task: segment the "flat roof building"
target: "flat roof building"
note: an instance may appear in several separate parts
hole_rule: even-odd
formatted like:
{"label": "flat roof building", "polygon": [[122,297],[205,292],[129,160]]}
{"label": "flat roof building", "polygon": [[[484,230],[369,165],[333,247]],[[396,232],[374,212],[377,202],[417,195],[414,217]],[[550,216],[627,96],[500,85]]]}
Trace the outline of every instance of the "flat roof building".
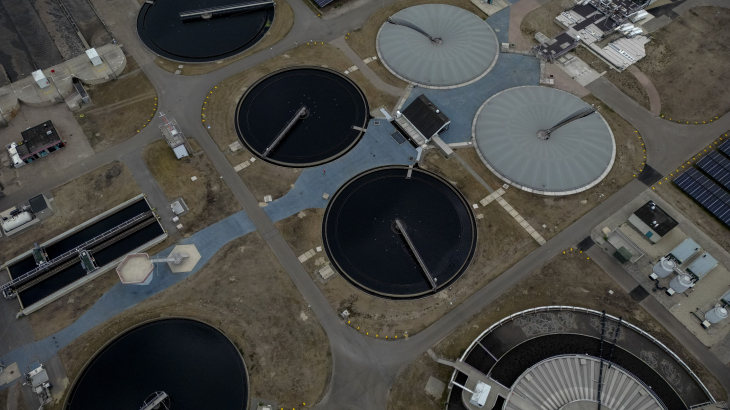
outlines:
{"label": "flat roof building", "polygon": [[21,132],[22,142],[18,144],[13,143],[8,146],[8,150],[11,155],[14,167],[18,168],[25,164],[41,158],[65,146],[65,144],[59,135],[52,122],[50,120]]}
{"label": "flat roof building", "polygon": [[429,142],[440,134],[449,129],[450,119],[424,95],[420,95],[405,108],[397,117],[395,121],[410,139],[414,142],[416,146],[421,146]]}
{"label": "flat roof building", "polygon": [[678,222],[652,201],[649,201],[637,210],[629,217],[628,222],[632,225],[648,239],[653,243],[656,243],[678,225]]}

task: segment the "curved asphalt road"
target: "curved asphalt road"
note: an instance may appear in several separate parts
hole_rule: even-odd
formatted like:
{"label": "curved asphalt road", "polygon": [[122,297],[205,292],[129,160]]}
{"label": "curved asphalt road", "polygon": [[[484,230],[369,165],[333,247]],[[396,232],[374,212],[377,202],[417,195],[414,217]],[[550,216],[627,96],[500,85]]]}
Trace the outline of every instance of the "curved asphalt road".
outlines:
{"label": "curved asphalt road", "polygon": [[[159,110],[175,118],[189,136],[194,136],[199,143],[308,303],[329,337],[334,367],[326,395],[316,407],[324,409],[386,409],[389,391],[401,369],[505,292],[560,252],[588,236],[591,228],[618,210],[652,184],[730,128],[730,114],[708,125],[699,126],[679,125],[655,117],[621,92],[607,80],[601,78],[588,85],[589,90],[633,125],[642,135],[647,147],[647,157],[649,164],[642,179],[633,181],[538,249],[533,252],[422,332],[410,338],[397,341],[387,341],[365,337],[344,323],[313,282],[272,222],[207,133],[200,119],[202,103],[210,90],[222,80],[307,41],[329,42],[363,25],[369,16],[384,4],[394,1],[370,2],[336,19],[322,20],[315,16],[302,0],[288,0],[295,14],[294,26],[288,35],[276,45],[208,74],[196,76],[176,76],[157,67],[134,33],[121,27],[115,34],[141,64],[143,70],[157,90]],[[0,200],[1,207],[49,190],[100,166],[134,152],[160,137],[157,127],[150,127],[129,140],[85,160],[83,164],[71,166],[63,174],[26,188]],[[694,349],[693,353],[719,378],[726,390],[730,391],[730,371],[713,356]],[[688,331],[684,328],[665,324],[675,334]],[[652,168],[657,171],[654,175],[649,172]]]}

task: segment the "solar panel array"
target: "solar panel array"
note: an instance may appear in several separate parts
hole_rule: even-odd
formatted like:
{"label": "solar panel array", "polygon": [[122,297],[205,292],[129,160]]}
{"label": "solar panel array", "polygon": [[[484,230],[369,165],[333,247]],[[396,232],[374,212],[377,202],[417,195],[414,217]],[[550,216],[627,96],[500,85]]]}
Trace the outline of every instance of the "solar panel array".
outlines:
{"label": "solar panel array", "polygon": [[694,168],[691,168],[674,179],[674,183],[680,188],[728,226],[730,226],[730,194]]}
{"label": "solar panel array", "polygon": [[730,156],[730,139],[719,146],[719,150],[720,150],[727,155]]}
{"label": "solar panel array", "polygon": [[707,155],[695,164],[699,168],[727,189],[730,189],[730,161],[723,155],[716,151],[712,151]]}
{"label": "solar panel array", "polygon": [[316,4],[320,7],[323,7],[327,5],[333,1],[334,0],[315,0]]}

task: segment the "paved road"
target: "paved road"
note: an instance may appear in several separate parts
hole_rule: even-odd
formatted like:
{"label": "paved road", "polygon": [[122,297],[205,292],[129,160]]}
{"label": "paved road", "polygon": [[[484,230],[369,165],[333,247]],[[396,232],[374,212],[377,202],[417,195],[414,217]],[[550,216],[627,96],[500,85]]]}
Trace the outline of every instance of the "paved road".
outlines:
{"label": "paved road", "polygon": [[[362,25],[383,3],[371,2],[336,19],[320,21],[301,0],[290,0],[289,4],[295,12],[295,24],[286,38],[274,46],[208,74],[191,77],[172,75],[156,66],[143,49],[130,46],[140,44],[128,29],[117,34],[119,41],[127,44],[138,61],[148,61],[141,67],[157,90],[160,110],[175,118],[188,135],[196,138],[199,143],[308,303],[327,333],[330,341],[334,367],[327,393],[317,407],[328,409],[382,409],[386,407],[389,391],[399,372],[410,362],[473,316],[513,286],[567,247],[573,246],[588,235],[591,228],[623,206],[647,188],[640,180],[633,181],[544,245],[532,253],[421,333],[408,339],[388,342],[365,337],[343,323],[311,279],[272,222],[207,133],[200,120],[200,106],[211,88],[225,78],[256,65],[301,43],[312,40],[329,42]],[[646,142],[648,162],[660,175],[668,172],[730,127],[730,115],[707,126],[682,126],[656,118],[618,90],[609,82],[601,78],[588,86],[589,90],[637,128]],[[138,160],[138,149],[161,137],[156,127],[149,127],[131,139],[85,160],[84,164],[72,166],[62,175],[40,182],[13,195],[0,199],[0,208],[49,190],[90,170],[121,158],[132,168],[136,178],[145,178],[144,164]],[[722,382],[730,392],[730,382],[717,371],[726,370],[711,354],[697,356]],[[650,313],[662,317],[665,313],[649,308]],[[671,330],[682,338],[681,330],[669,326]]]}

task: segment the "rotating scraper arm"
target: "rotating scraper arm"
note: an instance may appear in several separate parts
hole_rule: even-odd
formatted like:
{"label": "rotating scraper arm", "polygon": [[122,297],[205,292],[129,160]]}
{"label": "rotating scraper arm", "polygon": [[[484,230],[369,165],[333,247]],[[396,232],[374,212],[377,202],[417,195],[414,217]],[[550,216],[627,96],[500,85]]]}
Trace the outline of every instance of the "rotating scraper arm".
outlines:
{"label": "rotating scraper arm", "polygon": [[391,17],[386,21],[391,24],[403,26],[414,30],[427,37],[431,42],[435,44],[439,44],[443,43],[443,39],[433,37],[424,30],[412,23],[408,21],[396,18]]}
{"label": "rotating scraper arm", "polygon": [[434,291],[437,288],[435,280],[426,266],[424,261],[418,252],[415,246],[411,240],[406,230],[406,227],[400,219],[395,219],[395,223],[399,231],[403,236],[407,244],[414,255],[423,272],[429,281]]}
{"label": "rotating scraper arm", "polygon": [[277,136],[272,142],[266,149],[262,155],[266,158],[271,152],[283,139],[291,130],[298,121],[307,117],[309,112],[308,111],[306,105],[302,105],[296,112],[294,115],[287,123]]}
{"label": "rotating scraper arm", "polygon": [[545,140],[549,138],[550,134],[561,127],[579,119],[586,117],[593,113],[597,111],[594,105],[588,106],[577,111],[566,117],[554,126],[548,129],[538,131],[538,137]]}

